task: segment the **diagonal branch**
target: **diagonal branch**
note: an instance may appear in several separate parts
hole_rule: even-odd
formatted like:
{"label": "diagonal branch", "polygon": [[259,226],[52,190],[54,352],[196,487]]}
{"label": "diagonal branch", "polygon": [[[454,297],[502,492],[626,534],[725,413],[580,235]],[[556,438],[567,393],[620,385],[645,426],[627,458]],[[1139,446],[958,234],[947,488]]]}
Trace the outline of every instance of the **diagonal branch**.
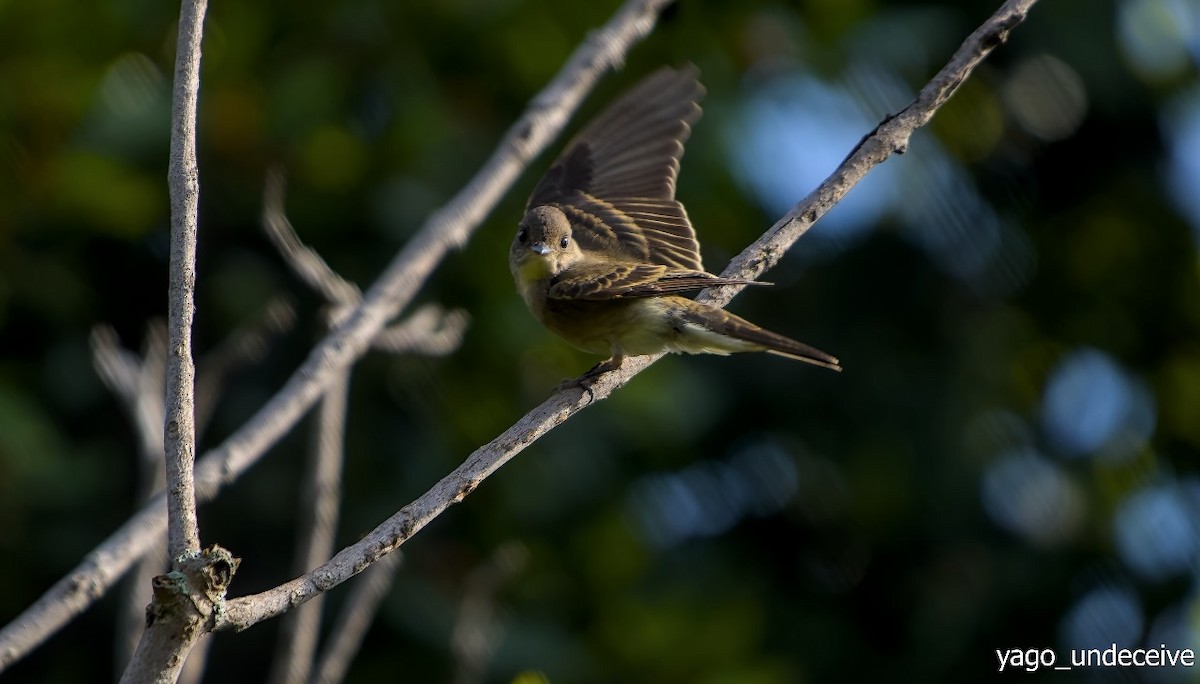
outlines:
{"label": "diagonal branch", "polygon": [[[297,547],[293,565],[297,572],[305,572],[323,562],[334,551],[341,496],[345,433],[350,376],[348,371],[326,390],[315,415],[314,438],[304,469],[303,480],[304,490],[300,499],[301,509],[297,526]],[[317,645],[321,616],[320,600],[315,601],[289,613],[282,621],[273,664],[268,682],[303,682],[309,680]]]}
{"label": "diagonal branch", "polygon": [[[557,135],[575,109],[604,72],[621,64],[629,49],[652,31],[658,15],[672,0],[628,0],[603,27],[589,35],[555,77],[532,101],[522,117],[511,127],[487,163],[450,203],[434,214],[391,263],[352,314],[314,348],[307,360],[263,408],[220,446],[199,459],[196,472],[196,492],[199,500],[208,501],[254,463],[293,425],[349,363],[361,356],[384,325],[410,302],[415,293],[450,249],[462,246],[526,166]],[[166,527],[164,497],[159,495],[98,546],[82,562],[0,632],[0,672],[32,650],[106,592]]]}
{"label": "diagonal branch", "polygon": [[[589,404],[606,397],[658,359],[661,355],[628,358],[620,369],[600,376],[587,392],[574,387],[557,392],[492,441],[473,452],[466,461],[413,502],[398,511],[353,545],[345,548],[324,565],[303,576],[260,594],[230,600],[225,621],[217,627],[242,629],[279,614],[349,579],[404,543],[438,515],[470,494],[482,481],[533,442]],[[757,276],[776,263],[788,248],[872,169],[894,153],[904,151],[913,133],[931,118],[989,53],[1005,41],[1010,31],[1023,20],[1035,0],[1009,0],[963,42],[946,66],[922,89],[914,101],[871,133],[821,185],[730,263],[722,275],[729,277]],[[731,286],[701,293],[708,302],[724,307],[742,288]]]}

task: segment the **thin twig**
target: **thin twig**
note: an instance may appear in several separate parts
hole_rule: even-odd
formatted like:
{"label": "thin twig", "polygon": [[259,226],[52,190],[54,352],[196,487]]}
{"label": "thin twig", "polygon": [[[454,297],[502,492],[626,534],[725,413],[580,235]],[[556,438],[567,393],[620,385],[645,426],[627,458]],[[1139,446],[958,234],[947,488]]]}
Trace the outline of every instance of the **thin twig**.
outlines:
{"label": "thin twig", "polygon": [[[347,369],[325,392],[316,417],[314,443],[302,477],[306,493],[301,498],[294,569],[298,575],[327,560],[333,554],[341,497],[341,476],[344,459],[344,433],[350,377]],[[264,193],[264,229],[284,259],[304,282],[326,300],[327,323],[332,327],[344,320],[362,301],[360,289],[330,268],[319,254],[300,239],[284,210],[285,181],[281,170],[273,169],[268,175]],[[401,322],[381,331],[372,345],[376,348],[398,353],[450,354],[460,343],[468,319],[463,312],[444,313],[437,305],[425,305]],[[318,641],[322,602],[318,599],[284,615],[269,681],[275,684],[303,683],[309,679]]]}
{"label": "thin twig", "polygon": [[[523,116],[512,126],[487,163],[447,206],[432,216],[382,274],[355,313],[317,345],[308,358],[274,397],[234,434],[199,460],[196,471],[197,498],[207,502],[248,468],[297,421],[341,370],[361,355],[389,319],[409,303],[419,287],[449,250],[462,245],[527,165],[558,133],[603,72],[620,64],[631,46],[651,32],[659,13],[672,0],[628,0],[605,26],[589,35],[547,87],[533,99]],[[161,495],[133,516],[30,607],[0,631],[0,672],[29,652],[106,592],[165,528],[164,503]]]}
{"label": "thin twig", "polygon": [[[348,372],[324,392],[316,418],[314,444],[305,467],[304,481],[307,489],[301,497],[301,518],[297,526],[297,553],[293,565],[297,573],[303,573],[325,561],[334,551],[341,496],[341,481],[344,458],[344,435],[350,379]],[[314,601],[288,614],[281,625],[277,647],[269,681],[278,684],[308,682],[316,651],[321,615],[321,601]]]}
{"label": "thin twig", "polygon": [[460,346],[470,318],[466,312],[460,309],[446,310],[435,304],[428,304],[420,307],[400,322],[386,328],[378,334],[372,344],[374,349],[395,353],[413,353],[429,356],[444,356],[451,353]]}
{"label": "thin twig", "polygon": [[[136,503],[143,504],[163,488],[165,483],[164,442],[164,389],[166,372],[167,340],[165,325],[159,320],[148,324],[141,356],[120,347],[115,331],[109,326],[97,325],[90,336],[94,365],[99,376],[125,409],[138,438],[139,453]],[[268,305],[262,319],[237,329],[215,350],[204,356],[197,364],[196,432],[198,439],[224,378],[232,371],[258,359],[265,353],[268,338],[291,326],[294,319],[290,303],[278,298]],[[146,606],[150,599],[151,579],[169,566],[165,539],[158,539],[140,560],[125,582],[115,633],[115,661],[118,676],[125,669],[145,627]],[[203,671],[203,660],[207,649],[201,641],[193,650],[179,681],[196,681],[197,674]]]}
{"label": "thin twig", "polygon": [[[155,589],[151,607],[158,619],[150,619],[120,681],[125,682],[175,682],[197,639],[205,633],[196,627],[213,612],[211,606],[192,605],[192,609],[176,610],[173,599],[186,597],[190,606],[199,598],[213,598],[194,587],[203,568],[194,564],[201,556],[193,469],[196,453],[194,396],[195,370],[191,342],[194,315],[199,192],[199,178],[196,154],[196,128],[202,37],[207,0],[182,0],[175,67],[168,182],[171,205],[171,242],[168,284],[167,346],[164,451],[168,527],[167,547],[173,569],[186,579],[172,581],[161,575],[153,580]],[[227,580],[219,584],[223,593]]]}
{"label": "thin twig", "polygon": [[361,292],[355,284],[346,280],[329,267],[320,255],[301,241],[284,210],[285,180],[283,173],[279,168],[272,168],[266,178],[263,200],[263,224],[265,231],[280,254],[298,276],[328,303],[337,305],[361,301]]}
{"label": "thin twig", "polygon": [[[334,327],[343,322],[362,303],[362,294],[358,287],[333,270],[315,250],[303,243],[286,214],[284,206],[286,183],[281,169],[273,168],[267,175],[264,191],[263,225],[268,236],[280,254],[302,281],[327,302],[329,327]],[[463,310],[445,311],[437,305],[429,304],[419,308],[405,319],[380,330],[370,345],[377,350],[398,353],[415,353],[432,356],[448,355],[459,346],[470,317]]]}
{"label": "thin twig", "polygon": [[[327,559],[333,553],[341,498],[341,478],[344,461],[344,433],[350,377],[348,369],[326,389],[315,417],[314,438],[302,477],[304,489],[300,501],[299,522],[296,529],[297,545],[293,566],[298,573],[303,573]],[[284,210],[285,181],[281,170],[275,168],[268,174],[264,192],[263,228],[282,257],[305,283],[325,299],[331,328],[362,300],[358,287],[335,272],[316,252],[301,241]],[[269,679],[274,684],[301,684],[308,681],[313,665],[320,628],[322,601],[315,601],[286,615],[281,625]]]}
{"label": "thin twig", "polygon": [[[465,462],[414,501],[397,512],[356,543],[340,552],[324,565],[299,578],[262,593],[230,600],[223,628],[241,629],[279,614],[353,576],[406,541],[448,507],[465,499],[484,479],[533,442],[589,404],[605,398],[663,355],[628,358],[620,369],[600,376],[586,392],[575,387],[557,392],[492,441],[472,453]],[[812,224],[847,193],[872,168],[906,146],[911,135],[932,116],[984,57],[1005,40],[1009,32],[1020,23],[1036,0],[1009,0],[962,44],[949,63],[921,91],[915,101],[869,136],[823,183],[732,262],[722,275],[733,277],[757,276],[774,263]],[[708,302],[724,307],[741,288],[727,287],[701,293]]]}
{"label": "thin twig", "polygon": [[[108,326],[95,326],[90,337],[94,367],[104,383],[120,401],[128,414],[138,439],[140,460],[161,469],[163,465],[164,388],[166,368],[166,334],[160,322],[148,326],[141,357],[120,347],[115,330]],[[139,499],[144,501],[162,486],[158,485],[143,494]]]}

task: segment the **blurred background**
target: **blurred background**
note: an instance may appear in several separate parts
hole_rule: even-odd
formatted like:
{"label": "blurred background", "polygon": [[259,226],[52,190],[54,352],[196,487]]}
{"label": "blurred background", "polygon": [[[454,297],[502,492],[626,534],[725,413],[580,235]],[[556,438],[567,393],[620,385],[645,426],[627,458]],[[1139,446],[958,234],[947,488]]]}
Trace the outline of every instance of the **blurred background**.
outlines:
{"label": "blurred background", "polygon": [[[1193,0],[1043,1],[901,155],[874,171],[766,276],[777,286],[741,294],[731,310],[842,358],[842,375],[763,355],[668,358],[535,444],[404,547],[404,562],[350,673],[350,681],[449,681],[462,664],[452,642],[473,577],[502,558],[520,559],[484,597],[482,682],[649,682],[966,681],[997,671],[996,649],[1056,648],[1061,665],[1071,648],[1200,647],[1200,253],[1200,7]],[[207,18],[200,107],[201,224],[195,350],[204,355],[287,296],[296,318],[262,360],[228,377],[199,449],[215,447],[273,394],[322,332],[322,304],[288,269],[260,230],[264,175],[276,163],[289,175],[287,211],[299,235],[343,275],[365,288],[430,213],[460,189],[577,43],[612,14],[617,1],[213,2]],[[136,510],[138,441],[122,407],[93,371],[88,339],[94,325],[111,324],[124,347],[140,349],[148,323],[165,315],[168,232],[166,165],[177,3],[125,0],[85,3],[0,3],[0,556],[0,622],[7,623]],[[886,115],[902,108],[1000,1],[687,1],[673,7],[619,73],[606,77],[567,131],[660,64],[697,63],[709,92],[684,158],[678,191],[700,233],[706,265],[715,272],[814,187]],[[354,541],[595,361],[544,331],[513,291],[505,254],[528,193],[563,140],[530,167],[468,245],[445,260],[418,297],[471,315],[461,348],[444,358],[369,354],[352,374],[340,546]],[[202,537],[243,557],[232,592],[255,593],[289,579],[300,474],[312,431],[302,424],[201,514]],[[10,670],[12,681],[95,682],[114,670],[115,591]],[[262,681],[279,629],[277,621],[213,639],[207,680]],[[1200,681],[1182,668],[1056,672],[1065,681]],[[329,594],[335,610],[349,589]]]}

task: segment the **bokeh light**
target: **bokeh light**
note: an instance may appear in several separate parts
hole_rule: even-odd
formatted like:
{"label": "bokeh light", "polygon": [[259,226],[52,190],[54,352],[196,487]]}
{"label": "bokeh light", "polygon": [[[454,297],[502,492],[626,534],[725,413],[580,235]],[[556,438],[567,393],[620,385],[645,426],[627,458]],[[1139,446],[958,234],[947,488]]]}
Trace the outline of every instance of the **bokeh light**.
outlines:
{"label": "bokeh light", "polygon": [[1059,466],[1028,448],[1002,454],[989,465],[983,475],[981,496],[984,509],[996,524],[1032,543],[1042,546],[1056,546],[1073,537],[1085,514],[1084,502],[1077,486]]}
{"label": "bokeh light", "polygon": [[790,502],[798,487],[797,467],[792,457],[774,442],[766,440],[747,447],[725,461],[701,460],[677,472],[648,475],[633,486],[627,502],[628,509],[649,542],[659,547],[671,547],[692,538],[713,536],[722,533],[747,516],[764,516],[778,512]]}
{"label": "bokeh light", "polygon": [[1120,648],[1131,648],[1140,643],[1145,618],[1141,602],[1136,591],[1131,587],[1116,583],[1106,583],[1089,591],[1076,601],[1063,618],[1060,628],[1062,642],[1067,648],[1082,649],[1105,649],[1115,644]]}
{"label": "bokeh light", "polygon": [[1200,501],[1200,482],[1190,479],[1181,482],[1144,488],[1133,493],[1123,500],[1114,517],[1114,536],[1118,553],[1127,566],[1141,577],[1153,581],[1160,581],[1200,569],[1197,561],[1200,554]]}
{"label": "bokeh light", "polygon": [[1058,452],[1070,457],[1092,456],[1102,452],[1106,460],[1121,460],[1132,457],[1145,443],[1155,427],[1156,411],[1152,396],[1142,383],[1129,375],[1108,355],[1096,349],[1083,348],[1066,355],[1051,372],[1046,384],[1041,413],[1043,429]]}

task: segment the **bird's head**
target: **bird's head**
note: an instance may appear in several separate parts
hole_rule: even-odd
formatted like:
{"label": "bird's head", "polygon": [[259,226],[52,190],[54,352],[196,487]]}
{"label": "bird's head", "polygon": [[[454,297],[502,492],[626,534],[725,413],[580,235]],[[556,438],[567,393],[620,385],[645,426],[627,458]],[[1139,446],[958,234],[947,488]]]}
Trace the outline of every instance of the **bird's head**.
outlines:
{"label": "bird's head", "polygon": [[560,274],[584,256],[572,236],[571,224],[561,210],[552,206],[537,206],[527,212],[520,224],[510,250],[510,263],[515,277],[525,281],[544,280]]}

